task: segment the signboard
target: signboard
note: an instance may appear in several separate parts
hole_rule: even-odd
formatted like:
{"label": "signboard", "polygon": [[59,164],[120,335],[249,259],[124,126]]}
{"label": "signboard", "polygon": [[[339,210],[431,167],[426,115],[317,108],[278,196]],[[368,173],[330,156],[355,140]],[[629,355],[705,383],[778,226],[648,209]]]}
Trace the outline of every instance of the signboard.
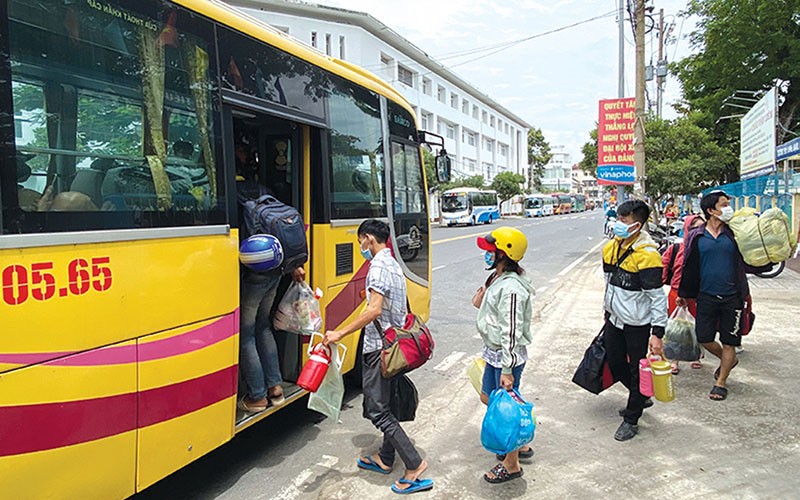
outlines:
{"label": "signboard", "polygon": [[800,159],[800,137],[798,137],[777,147],[776,150],[776,161],[782,161],[790,159]]}
{"label": "signboard", "polygon": [[740,139],[740,175],[743,180],[773,172],[776,164],[775,158],[776,150],[776,89],[772,88],[769,92],[756,103],[741,120]]}
{"label": "signboard", "polygon": [[599,104],[598,137],[598,160],[597,177],[599,185],[632,185],[635,180],[634,157],[635,98],[623,98],[619,99],[601,100]]}

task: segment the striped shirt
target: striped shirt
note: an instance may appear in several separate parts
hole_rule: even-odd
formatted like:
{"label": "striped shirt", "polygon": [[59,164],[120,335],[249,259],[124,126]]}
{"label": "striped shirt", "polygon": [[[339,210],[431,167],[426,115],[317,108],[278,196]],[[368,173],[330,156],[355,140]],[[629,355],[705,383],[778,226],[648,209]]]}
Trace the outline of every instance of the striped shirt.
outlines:
{"label": "striped shirt", "polygon": [[[377,292],[383,296],[383,303],[380,317],[378,321],[383,329],[393,326],[403,326],[407,312],[406,305],[406,286],[404,274],[400,266],[392,255],[390,250],[386,248],[378,252],[370,262],[366,282],[367,302],[371,297],[371,292]],[[363,345],[363,353],[369,353],[384,349],[381,335],[372,322],[365,327],[365,333]]]}

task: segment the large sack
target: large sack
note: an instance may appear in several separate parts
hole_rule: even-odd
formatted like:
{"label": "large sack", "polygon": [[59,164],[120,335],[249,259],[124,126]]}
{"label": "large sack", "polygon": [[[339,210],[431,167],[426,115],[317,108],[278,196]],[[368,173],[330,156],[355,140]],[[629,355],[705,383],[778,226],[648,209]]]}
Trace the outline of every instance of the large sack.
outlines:
{"label": "large sack", "polygon": [[751,266],[756,267],[779,263],[790,258],[796,246],[796,239],[792,233],[788,218],[784,212],[777,208],[770,208],[759,215],[753,207],[745,207],[736,211],[729,224],[733,232],[740,251],[746,263]]}

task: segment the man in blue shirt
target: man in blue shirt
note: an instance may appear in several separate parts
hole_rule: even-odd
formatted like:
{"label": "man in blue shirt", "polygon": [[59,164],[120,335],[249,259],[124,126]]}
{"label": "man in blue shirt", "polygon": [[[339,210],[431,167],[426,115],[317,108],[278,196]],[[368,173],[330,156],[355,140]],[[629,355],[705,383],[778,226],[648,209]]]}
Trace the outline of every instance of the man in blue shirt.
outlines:
{"label": "man in blue shirt", "polygon": [[[738,363],[735,348],[741,345],[741,333],[748,331],[752,318],[744,306],[749,297],[749,287],[745,273],[762,272],[762,268],[753,268],[745,264],[728,223],[731,219],[734,211],[730,204],[730,199],[723,191],[713,191],[702,198],[701,207],[707,223],[691,231],[686,238],[683,271],[676,302],[678,306],[685,306],[687,298],[697,298],[696,336],[698,341],[711,353],[721,359],[720,366],[715,373],[715,383],[709,395],[710,400],[719,401],[726,399],[728,392],[726,385],[729,374]],[[719,332],[719,343],[715,340]]]}

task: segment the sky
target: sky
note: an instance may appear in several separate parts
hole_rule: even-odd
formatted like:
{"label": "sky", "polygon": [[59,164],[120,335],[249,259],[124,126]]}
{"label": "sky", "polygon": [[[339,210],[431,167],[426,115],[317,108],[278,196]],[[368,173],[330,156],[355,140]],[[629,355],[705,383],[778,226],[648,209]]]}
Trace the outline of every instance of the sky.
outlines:
{"label": "sky", "polygon": [[[581,159],[580,148],[589,138],[589,131],[596,127],[598,100],[618,97],[618,30],[616,22],[617,0],[405,0],[401,2],[366,0],[311,0],[316,3],[369,13],[532,125],[542,129],[551,146],[564,145],[575,163]],[[665,24],[674,23],[671,43],[664,48],[669,62],[678,60],[692,53],[688,37],[695,23],[678,15],[686,6],[687,0],[652,0],[656,22],[659,8],[665,10]],[[609,16],[579,26],[533,39],[492,55],[485,52],[456,58],[452,54],[533,36],[605,14]],[[634,49],[632,27],[626,22],[626,53],[625,66],[626,96],[634,97]],[[680,85],[674,76],[669,76],[665,84],[664,117],[669,118],[676,116],[668,104],[680,98]],[[646,61],[657,60],[657,39],[655,30],[647,36]],[[655,87],[651,85],[649,94],[655,104]]]}

